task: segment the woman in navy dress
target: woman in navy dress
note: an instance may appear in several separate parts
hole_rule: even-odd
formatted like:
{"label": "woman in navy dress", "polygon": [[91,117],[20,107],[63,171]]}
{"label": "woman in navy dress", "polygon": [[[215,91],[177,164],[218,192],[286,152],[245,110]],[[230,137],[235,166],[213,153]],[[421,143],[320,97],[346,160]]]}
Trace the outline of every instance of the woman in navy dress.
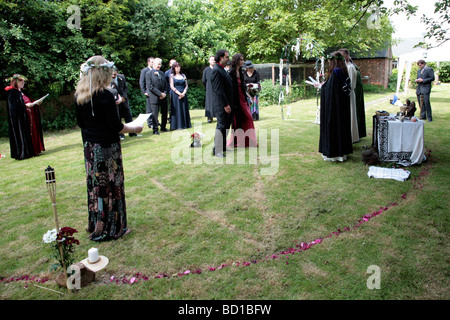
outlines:
{"label": "woman in navy dress", "polygon": [[175,62],[172,66],[172,74],[170,75],[171,99],[171,117],[170,121],[171,129],[172,130],[191,128],[191,122],[190,117],[188,100],[187,95],[188,85],[186,76],[181,72],[181,67],[179,63]]}

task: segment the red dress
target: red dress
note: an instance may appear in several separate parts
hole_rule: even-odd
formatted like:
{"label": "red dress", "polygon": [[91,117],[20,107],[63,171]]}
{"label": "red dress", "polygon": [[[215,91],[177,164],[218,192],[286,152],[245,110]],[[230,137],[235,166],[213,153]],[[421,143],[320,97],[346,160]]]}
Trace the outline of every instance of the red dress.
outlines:
{"label": "red dress", "polygon": [[[37,104],[32,107],[26,107],[28,118],[28,120],[30,127],[31,138],[35,155],[39,155],[43,151],[45,150],[43,143],[43,139],[42,130],[40,124],[40,117],[38,108]],[[32,103],[31,99],[22,93],[22,96],[24,100],[25,104]]]}
{"label": "red dress", "polygon": [[227,147],[258,147],[256,133],[253,120],[247,100],[245,92],[242,89],[241,80],[239,77],[238,80],[240,106],[234,112],[232,123],[232,130],[230,138],[227,142]]}

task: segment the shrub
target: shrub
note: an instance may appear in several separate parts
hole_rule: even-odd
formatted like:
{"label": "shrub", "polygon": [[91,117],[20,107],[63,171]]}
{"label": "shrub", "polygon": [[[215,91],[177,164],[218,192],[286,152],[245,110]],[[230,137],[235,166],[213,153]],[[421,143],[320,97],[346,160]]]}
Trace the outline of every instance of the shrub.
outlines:
{"label": "shrub", "polygon": [[[397,87],[398,69],[394,69],[393,68],[392,73],[389,77],[388,84],[388,88],[393,91],[396,91]],[[400,85],[400,90],[403,90],[403,76]],[[364,88],[364,85],[363,86]]]}
{"label": "shrub", "polygon": [[190,109],[204,109],[205,107],[205,101],[206,93],[204,87],[196,84],[189,84],[188,93],[187,95]]}
{"label": "shrub", "polygon": [[446,83],[450,82],[450,62],[442,62],[440,63],[439,74],[439,81],[445,83]]}
{"label": "shrub", "polygon": [[52,115],[47,114],[48,118],[46,119],[42,118],[41,121],[43,130],[45,131],[50,130],[48,131],[55,130],[62,130],[68,128],[72,128],[77,125],[76,118],[75,105],[72,105],[70,108],[64,107],[59,108],[59,111]]}
{"label": "shrub", "polygon": [[130,109],[133,117],[137,117],[138,115],[142,113],[146,113],[146,96],[141,92],[140,87],[136,88],[129,84],[131,83],[127,83],[128,91],[128,96]]}
{"label": "shrub", "polygon": [[278,104],[279,95],[280,91],[280,87],[278,82],[276,82],[274,86],[272,83],[272,80],[268,79],[264,79],[266,80],[261,81],[261,90],[259,94],[259,100],[260,106],[266,106],[276,104]]}

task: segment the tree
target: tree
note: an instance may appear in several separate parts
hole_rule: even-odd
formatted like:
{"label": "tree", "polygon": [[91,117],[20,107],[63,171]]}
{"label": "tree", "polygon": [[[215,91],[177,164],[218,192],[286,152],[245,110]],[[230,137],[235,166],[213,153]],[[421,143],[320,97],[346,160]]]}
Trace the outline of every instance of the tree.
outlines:
{"label": "tree", "polygon": [[[450,15],[449,17],[450,1],[448,0],[441,0],[435,2],[435,8],[434,13],[439,15],[439,19],[426,17],[424,14],[421,18],[421,21],[427,25],[427,32],[424,38],[430,40],[434,38],[437,42],[436,47],[441,45],[450,39],[447,32],[449,31]],[[429,48],[431,46],[428,44]]]}
{"label": "tree", "polygon": [[222,49],[226,49],[231,50],[234,46],[228,35],[218,14],[220,8],[215,7],[212,3],[200,0],[176,0],[171,7],[171,20],[174,27],[176,36],[173,39],[171,44],[172,48],[172,55],[189,66],[202,66],[207,62],[209,55],[214,55],[217,50]]}
{"label": "tree", "polygon": [[328,0],[303,1],[299,0],[248,0],[241,2],[237,2],[230,0],[214,0],[216,6],[223,8],[220,12],[221,18],[227,28],[231,38],[235,43],[239,51],[249,58],[259,61],[276,61],[279,57],[282,48],[293,39],[301,37],[312,39],[325,48],[345,46],[351,48],[352,52],[358,53],[381,49],[390,43],[393,28],[387,16],[380,16],[380,21],[376,28],[371,28],[367,23],[368,13],[364,19],[365,9],[372,5],[372,1]]}
{"label": "tree", "polygon": [[67,28],[67,3],[34,0],[26,1],[0,1],[0,8],[0,24],[2,52],[0,59],[2,68],[1,73],[8,77],[14,73],[22,73],[30,79],[29,85],[38,93],[49,92],[54,96],[71,91],[79,74],[79,67],[83,61],[96,52],[101,52],[102,48],[96,45],[91,39],[85,38],[79,30]]}

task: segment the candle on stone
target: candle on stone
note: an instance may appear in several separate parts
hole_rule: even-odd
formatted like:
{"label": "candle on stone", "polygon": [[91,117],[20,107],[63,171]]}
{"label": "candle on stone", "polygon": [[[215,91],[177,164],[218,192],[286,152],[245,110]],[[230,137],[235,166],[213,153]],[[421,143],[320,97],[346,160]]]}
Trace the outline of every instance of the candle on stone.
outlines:
{"label": "candle on stone", "polygon": [[99,259],[98,249],[96,248],[92,248],[88,250],[88,262],[91,263],[96,263]]}

